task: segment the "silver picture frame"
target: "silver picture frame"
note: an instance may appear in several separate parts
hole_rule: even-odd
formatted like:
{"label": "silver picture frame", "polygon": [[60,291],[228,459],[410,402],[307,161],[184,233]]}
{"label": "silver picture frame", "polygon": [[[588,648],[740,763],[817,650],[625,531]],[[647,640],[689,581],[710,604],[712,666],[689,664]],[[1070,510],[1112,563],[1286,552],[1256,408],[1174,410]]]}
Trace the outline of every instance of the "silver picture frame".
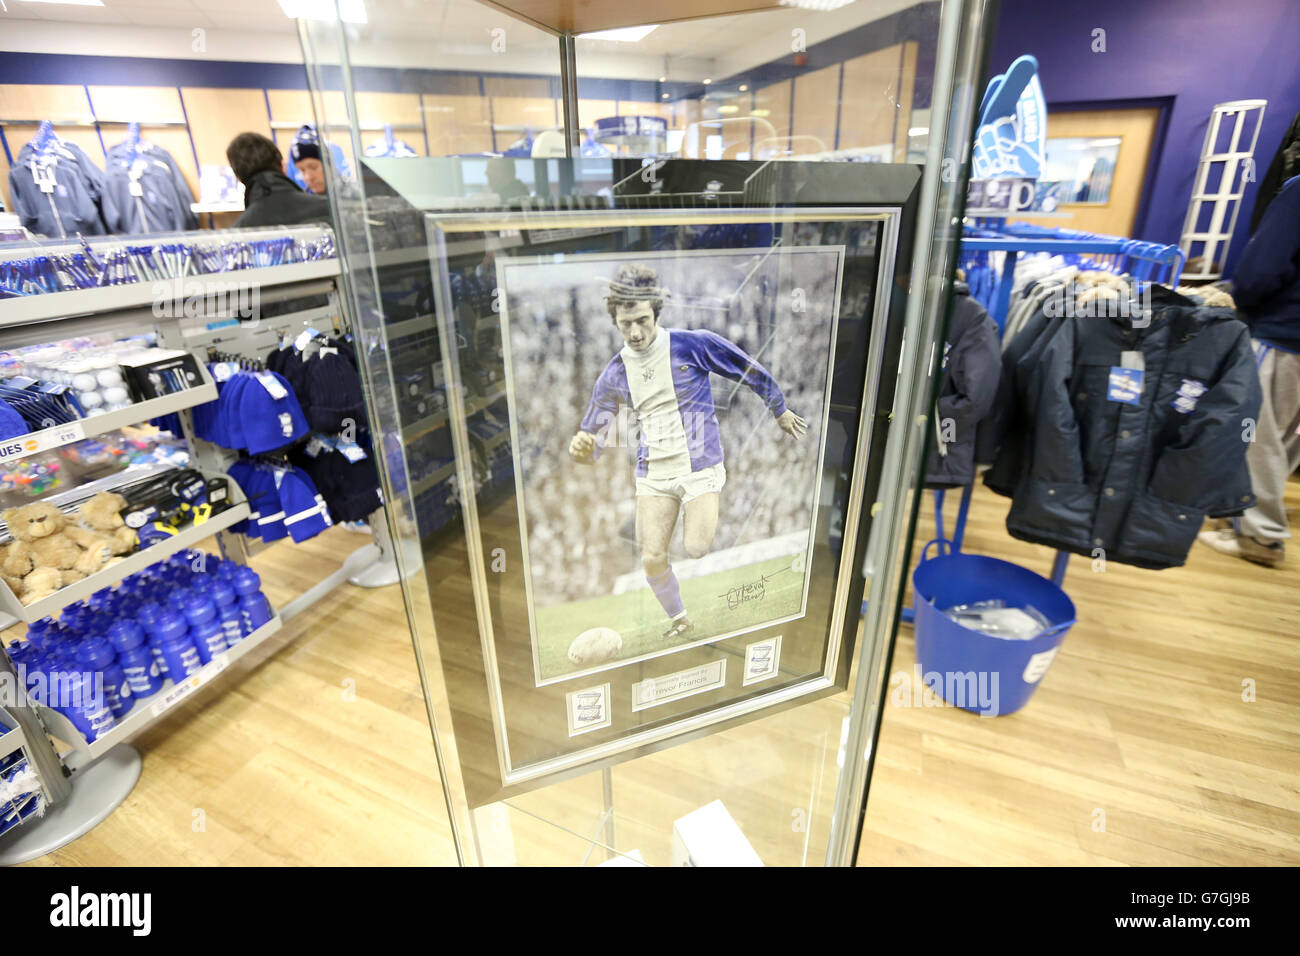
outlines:
{"label": "silver picture frame", "polygon": [[[486,717],[492,728],[496,783],[468,795],[472,806],[653,751],[840,690],[846,685],[858,611],[850,595],[862,595],[861,556],[865,548],[864,519],[871,509],[865,498],[873,437],[894,299],[898,247],[905,231],[903,201],[897,205],[740,208],[616,209],[546,212],[428,213],[426,222],[434,265],[433,288],[438,335],[447,383],[447,410],[464,534],[465,555],[482,668],[484,707],[473,709],[475,723]],[[760,224],[789,227],[799,223],[876,223],[875,272],[860,394],[856,395],[858,431],[852,436],[852,464],[846,493],[835,503],[842,516],[838,565],[834,572],[829,625],[818,669],[789,682],[744,681],[740,663],[732,667],[738,694],[675,718],[623,729],[601,713],[601,727],[573,733],[571,695],[585,690],[580,681],[607,687],[628,664],[670,658],[681,650],[712,646],[746,632],[708,637],[690,645],[545,681],[537,671],[535,634],[525,636],[534,666],[532,691],[559,693],[555,707],[570,730],[555,752],[535,759],[521,756],[507,714],[511,696],[528,692],[519,685],[505,686],[500,642],[520,637],[500,633],[489,578],[493,557],[485,547],[483,520],[474,472],[463,373],[456,345],[458,332],[449,256],[465,248],[467,237],[480,237],[485,248],[513,246],[519,235],[576,236],[612,229],[650,230],[661,227]],[[511,415],[511,439],[516,482],[520,481],[517,424]],[[825,467],[827,421],[823,419],[818,459]],[[462,765],[476,761],[467,751],[486,748],[461,747]],[[828,373],[824,409],[829,415],[832,381]],[[526,531],[517,536],[523,554],[527,554]],[[820,480],[814,517],[821,503]],[[475,766],[474,775],[484,775],[486,768]],[[838,303],[835,318],[836,336],[840,319]],[[508,334],[502,333],[503,349],[508,348]],[[531,583],[524,599],[531,603]],[[810,586],[805,584],[804,611]],[[507,398],[514,384],[506,381]]]}

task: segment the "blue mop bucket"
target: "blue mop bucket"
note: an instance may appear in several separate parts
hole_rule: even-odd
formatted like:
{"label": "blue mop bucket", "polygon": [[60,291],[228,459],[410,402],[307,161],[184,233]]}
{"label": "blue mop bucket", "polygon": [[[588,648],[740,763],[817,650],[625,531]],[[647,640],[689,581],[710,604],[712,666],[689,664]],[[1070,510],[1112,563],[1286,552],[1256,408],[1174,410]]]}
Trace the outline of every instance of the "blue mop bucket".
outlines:
{"label": "blue mop bucket", "polygon": [[[953,553],[926,559],[932,541],[923,549],[922,558],[912,577],[915,599],[915,655],[924,680],[949,703],[988,717],[1011,713],[1024,706],[1041,680],[1077,615],[1072,601],[1062,589],[1039,574],[1012,563],[987,556]],[[965,627],[941,612],[946,607],[994,599],[1003,599],[1008,607],[1034,607],[1048,619],[1051,627],[1032,639],[1024,640],[997,637]]]}

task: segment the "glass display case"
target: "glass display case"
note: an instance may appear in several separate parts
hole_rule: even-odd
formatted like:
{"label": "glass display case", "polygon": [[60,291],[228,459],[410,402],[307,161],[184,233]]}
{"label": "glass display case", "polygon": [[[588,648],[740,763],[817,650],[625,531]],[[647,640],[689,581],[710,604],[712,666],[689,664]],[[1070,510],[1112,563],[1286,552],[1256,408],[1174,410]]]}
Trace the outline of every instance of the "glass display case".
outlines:
{"label": "glass display case", "polygon": [[[627,3],[453,2],[429,4],[371,0],[364,20],[299,20],[319,127],[356,162],[330,167],[329,187],[405,602],[457,848],[464,862],[580,865],[849,864],[855,861],[892,638],[938,341],[948,297],[983,37],[984,3],[660,3],[652,16]],[[414,123],[385,124],[381,94]]]}

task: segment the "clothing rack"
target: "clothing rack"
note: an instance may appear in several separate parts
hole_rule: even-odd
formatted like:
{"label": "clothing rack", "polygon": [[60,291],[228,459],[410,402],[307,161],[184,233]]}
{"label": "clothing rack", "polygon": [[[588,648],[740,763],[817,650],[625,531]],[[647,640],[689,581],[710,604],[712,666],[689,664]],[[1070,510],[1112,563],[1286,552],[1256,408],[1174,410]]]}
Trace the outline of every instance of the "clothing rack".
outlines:
{"label": "clothing rack", "polygon": [[977,220],[975,224],[967,226],[960,246],[963,262],[986,257],[989,252],[1004,252],[1004,258],[997,280],[995,292],[986,306],[1000,331],[1004,329],[1014,282],[1016,267],[1021,254],[1044,253],[1063,256],[1089,268],[1129,275],[1140,281],[1161,283],[1172,287],[1178,283],[1186,257],[1177,246],[1095,234],[1074,230],[1042,227],[1023,223],[1008,223],[995,226],[987,220]]}
{"label": "clothing rack", "polygon": [[[1141,282],[1157,282],[1172,288],[1178,283],[1186,257],[1178,246],[1019,223],[993,224],[986,220],[967,226],[961,245],[961,261],[968,262],[978,255],[999,251],[1005,255],[988,311],[1000,330],[1004,330],[1020,254],[1045,253],[1062,256],[1088,268],[1129,275]],[[952,540],[945,537],[943,517],[944,489],[934,489],[936,539],[939,554],[961,552],[973,485],[963,487]],[[1063,582],[1069,558],[1069,552],[1058,551],[1053,562],[1051,581],[1059,587]],[[905,621],[912,621],[913,608],[905,608],[902,613]]]}

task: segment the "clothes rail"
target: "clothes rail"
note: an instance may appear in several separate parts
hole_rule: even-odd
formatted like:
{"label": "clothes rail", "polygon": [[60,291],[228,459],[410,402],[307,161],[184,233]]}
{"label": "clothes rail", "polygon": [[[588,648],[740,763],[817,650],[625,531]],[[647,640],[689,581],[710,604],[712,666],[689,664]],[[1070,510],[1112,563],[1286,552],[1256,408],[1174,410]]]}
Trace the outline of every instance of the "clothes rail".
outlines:
{"label": "clothes rail", "polygon": [[967,262],[986,257],[989,252],[1004,252],[1004,258],[994,291],[986,305],[1000,331],[1004,329],[1015,280],[1016,266],[1022,254],[1043,253],[1077,259],[1075,264],[1131,276],[1139,281],[1158,282],[1172,287],[1177,284],[1186,258],[1179,247],[1119,237],[1097,235],[1075,230],[1047,228],[1025,224],[1006,224],[997,228],[978,222],[967,227],[961,245],[962,261]]}

